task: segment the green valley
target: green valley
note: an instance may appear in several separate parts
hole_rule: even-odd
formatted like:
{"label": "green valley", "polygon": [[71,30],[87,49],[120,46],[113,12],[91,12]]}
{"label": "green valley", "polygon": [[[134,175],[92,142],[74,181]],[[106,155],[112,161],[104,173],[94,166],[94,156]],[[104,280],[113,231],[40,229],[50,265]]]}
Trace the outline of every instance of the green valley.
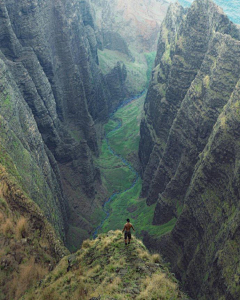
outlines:
{"label": "green valley", "polygon": [[176,219],[174,218],[166,224],[158,226],[152,225],[153,216],[156,205],[148,206],[145,198],[140,198],[140,194],[142,186],[142,181],[136,169],[139,169],[138,156],[138,146],[140,137],[139,132],[145,96],[145,94],[140,97],[121,107],[113,114],[109,121],[105,126],[105,137],[102,143],[101,153],[96,163],[101,170],[103,183],[108,193],[108,200],[104,207],[107,217],[96,233],[103,232],[107,232],[110,230],[122,229],[124,223],[126,218],[130,218],[136,229],[136,235],[141,238],[146,230],[149,234],[156,237],[170,231],[175,224]]}

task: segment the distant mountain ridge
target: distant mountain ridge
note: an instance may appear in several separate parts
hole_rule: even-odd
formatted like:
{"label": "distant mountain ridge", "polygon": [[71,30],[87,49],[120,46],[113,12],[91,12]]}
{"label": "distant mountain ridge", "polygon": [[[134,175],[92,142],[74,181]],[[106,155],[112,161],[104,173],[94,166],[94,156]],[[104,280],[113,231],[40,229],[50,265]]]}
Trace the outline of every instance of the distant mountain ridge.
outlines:
{"label": "distant mountain ridge", "polygon": [[158,1],[156,0],[141,0],[143,1],[133,0],[129,1],[125,0],[114,0],[110,1],[104,0],[90,0],[96,12],[96,22],[100,30],[104,32],[114,32],[120,34],[128,46],[132,46],[140,52],[151,51],[155,50],[155,48],[158,36],[160,25],[167,11],[168,3],[163,0]]}

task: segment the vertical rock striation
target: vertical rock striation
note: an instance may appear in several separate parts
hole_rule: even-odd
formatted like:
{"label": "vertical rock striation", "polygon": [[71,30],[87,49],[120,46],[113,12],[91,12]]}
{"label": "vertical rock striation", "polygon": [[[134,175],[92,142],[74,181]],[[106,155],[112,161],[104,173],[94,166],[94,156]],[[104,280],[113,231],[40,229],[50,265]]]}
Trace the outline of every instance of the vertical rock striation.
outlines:
{"label": "vertical rock striation", "polygon": [[193,296],[199,299],[239,299],[239,293],[237,286],[239,262],[237,258],[239,250],[238,240],[239,214],[238,195],[238,158],[237,151],[239,140],[237,129],[239,125],[238,111],[240,67],[240,38],[239,30],[214,3],[208,0],[201,1],[197,0],[186,13],[178,4],[170,6],[167,16],[162,26],[152,78],[145,105],[145,116],[141,125],[141,137],[139,153],[142,164],[143,183],[142,196],[146,197],[149,205],[156,203],[153,224],[162,225],[177,217],[176,227],[157,242],[146,236],[149,246],[159,247],[172,263],[173,268]]}
{"label": "vertical rock striation", "polygon": [[[108,116],[109,112],[115,108],[123,98],[121,92],[124,88],[124,67],[119,69],[111,92],[112,83],[106,81],[98,66],[97,48],[99,44],[99,38],[89,2],[85,1],[74,1],[68,2],[60,0],[42,1],[19,1],[5,0],[0,3],[0,48],[1,70],[1,115],[4,126],[1,131],[1,143],[3,151],[7,151],[20,174],[22,184],[29,195],[45,212],[51,222],[57,226],[62,235],[67,231],[67,220],[70,212],[70,218],[74,226],[81,223],[86,232],[92,230],[92,225],[87,220],[92,211],[100,207],[100,197],[95,197],[101,183],[99,170],[94,166],[93,157],[98,155],[98,140],[95,125],[104,121]],[[14,148],[11,140],[4,137],[6,131],[16,140]],[[112,104],[111,97],[117,94],[118,98]],[[120,90],[113,89],[119,82]],[[26,151],[26,162],[22,157]],[[27,164],[24,170],[23,163]]]}

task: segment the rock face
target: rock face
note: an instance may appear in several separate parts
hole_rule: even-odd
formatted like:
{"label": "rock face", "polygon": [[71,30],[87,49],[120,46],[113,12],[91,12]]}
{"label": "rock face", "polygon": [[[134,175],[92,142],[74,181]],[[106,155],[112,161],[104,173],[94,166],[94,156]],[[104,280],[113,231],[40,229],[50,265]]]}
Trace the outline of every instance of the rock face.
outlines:
{"label": "rock face", "polygon": [[[2,151],[7,151],[21,178],[21,182],[29,196],[36,201],[64,238],[67,228],[66,221],[70,212],[74,213],[86,229],[90,231],[92,227],[86,220],[86,216],[99,206],[101,201],[95,199],[98,188],[101,184],[99,170],[93,165],[93,155],[98,155],[98,145],[95,124],[104,121],[111,110],[115,108],[124,97],[119,91],[124,90],[124,67],[118,68],[114,83],[107,82],[98,66],[97,48],[99,44],[97,31],[88,1],[74,1],[69,2],[56,0],[48,1],[19,1],[5,0],[0,3],[0,46],[1,80],[1,143]],[[111,104],[112,90],[116,97],[115,85],[119,86],[118,98]]]}
{"label": "rock face", "polygon": [[238,255],[240,250],[238,229],[240,224],[238,197],[239,189],[238,174],[239,116],[238,118],[240,68],[239,57],[240,53],[239,30],[213,2],[206,0],[202,1],[196,0],[186,13],[178,4],[170,6],[167,16],[161,27],[157,55],[145,106],[145,116],[141,125],[141,138],[139,154],[142,165],[143,183],[142,196],[146,197],[149,205],[157,203],[152,223],[158,225],[164,224],[177,217],[175,228],[156,242],[146,235],[148,246],[159,247],[172,264],[173,270],[183,282],[192,295],[198,299],[238,299],[240,295],[237,287],[239,262]]}

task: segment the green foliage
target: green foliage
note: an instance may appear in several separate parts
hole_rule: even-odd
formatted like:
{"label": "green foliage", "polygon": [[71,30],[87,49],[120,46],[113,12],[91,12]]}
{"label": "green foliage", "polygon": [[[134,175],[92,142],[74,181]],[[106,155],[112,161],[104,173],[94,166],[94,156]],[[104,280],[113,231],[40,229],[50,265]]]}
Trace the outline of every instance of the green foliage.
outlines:
{"label": "green foliage", "polygon": [[132,94],[138,94],[147,87],[151,75],[151,71],[153,63],[155,56],[155,52],[147,53],[143,53],[139,54],[133,49],[130,50],[133,55],[135,60],[133,61],[126,55],[117,51],[108,50],[107,48],[102,51],[98,49],[99,64],[102,71],[105,74],[109,73],[116,65],[119,60],[124,63],[126,67],[127,71],[127,75],[126,84],[128,91]]}
{"label": "green foliage", "polygon": [[202,83],[200,80],[198,83],[197,81],[194,85],[194,89],[198,94],[199,96],[202,92]]}
{"label": "green foliage", "polygon": [[166,47],[166,49],[163,55],[162,60],[166,63],[170,65],[171,65],[172,61],[171,60],[170,54],[171,50],[171,48],[169,44],[167,44]]}

